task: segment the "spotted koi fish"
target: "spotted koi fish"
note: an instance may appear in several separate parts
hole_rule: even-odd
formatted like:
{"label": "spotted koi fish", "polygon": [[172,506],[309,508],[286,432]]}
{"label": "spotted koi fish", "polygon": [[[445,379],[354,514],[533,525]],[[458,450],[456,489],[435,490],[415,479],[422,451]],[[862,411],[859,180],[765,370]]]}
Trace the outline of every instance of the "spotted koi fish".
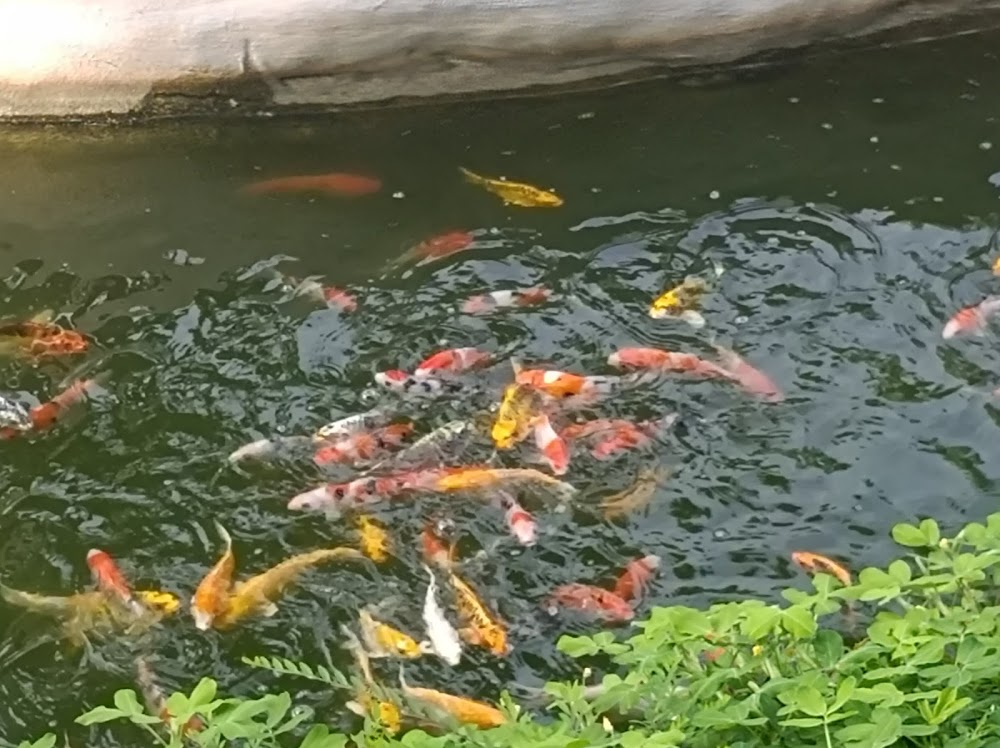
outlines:
{"label": "spotted koi fish", "polygon": [[655,319],[662,319],[672,317],[682,319],[697,328],[704,327],[705,323],[704,317],[695,309],[700,303],[702,296],[708,291],[708,283],[703,279],[696,276],[687,276],[681,284],[665,292],[654,300],[649,310],[649,316]]}
{"label": "spotted koi fish", "polygon": [[452,572],[449,576],[449,581],[456,595],[458,612],[463,625],[459,632],[464,639],[471,644],[484,647],[497,656],[506,656],[510,651],[505,628],[496,616],[489,612],[469,584]]}
{"label": "spotted koi fish", "polygon": [[361,478],[345,483],[330,483],[300,494],[292,498],[288,503],[288,509],[295,511],[324,511],[330,516],[335,516],[343,511],[377,503],[386,499],[397,498],[408,492],[432,487],[443,473],[439,470],[402,472],[378,477]]}
{"label": "spotted koi fish", "polygon": [[397,423],[368,432],[358,433],[338,440],[321,447],[315,452],[314,460],[317,465],[323,466],[331,463],[350,464],[358,464],[369,462],[402,445],[404,440],[413,430],[412,424]]}
{"label": "spotted koi fish", "polygon": [[580,583],[572,583],[558,586],[545,601],[545,608],[553,614],[561,607],[591,615],[610,623],[630,621],[634,616],[633,608],[628,602],[612,591],[592,585]]}
{"label": "spotted koi fish", "polygon": [[498,310],[516,308],[523,308],[543,304],[551,298],[552,292],[542,287],[535,287],[531,288],[493,291],[485,294],[471,296],[463,304],[460,310],[464,313],[476,315],[481,314],[487,314]]}
{"label": "spotted koi fish", "polygon": [[405,395],[419,397],[436,397],[446,395],[452,395],[469,391],[471,387],[467,384],[439,377],[424,376],[420,377],[408,374],[401,370],[390,370],[376,373],[374,378],[376,385]]}
{"label": "spotted koi fish", "polygon": [[532,515],[520,505],[510,493],[501,490],[496,492],[495,503],[504,513],[505,522],[511,534],[521,545],[530,546],[535,544],[537,536],[537,524]]}
{"label": "spotted koi fish", "polygon": [[459,722],[478,726],[483,729],[487,729],[505,724],[507,720],[499,710],[489,704],[427,688],[409,686],[405,680],[402,667],[400,667],[399,678],[403,693],[409,698],[419,701],[428,706],[438,709]]}
{"label": "spotted koi fish", "polygon": [[313,437],[314,442],[322,443],[336,441],[350,437],[366,431],[385,426],[392,418],[391,413],[377,408],[372,410],[342,418],[325,425],[316,431]]}
{"label": "spotted koi fish", "polygon": [[944,340],[963,335],[982,335],[985,331],[990,319],[1000,311],[1000,296],[989,296],[978,304],[961,309],[951,317],[944,327],[942,333]]}
{"label": "spotted koi fish", "polygon": [[492,357],[490,353],[471,347],[466,347],[436,352],[417,365],[413,375],[421,378],[440,374],[457,374],[479,368],[491,361]]}
{"label": "spotted koi fish", "polygon": [[0,428],[0,440],[6,440],[16,438],[32,432],[40,432],[48,430],[64,419],[72,408],[86,401],[87,397],[101,388],[102,380],[96,377],[76,381],[65,390],[46,402],[30,409],[29,414],[32,424],[30,432],[11,427]]}
{"label": "spotted koi fish", "polygon": [[510,384],[506,388],[491,429],[491,437],[498,449],[509,449],[527,437],[531,430],[531,424],[541,411],[542,404],[541,395],[537,389],[527,384]]}

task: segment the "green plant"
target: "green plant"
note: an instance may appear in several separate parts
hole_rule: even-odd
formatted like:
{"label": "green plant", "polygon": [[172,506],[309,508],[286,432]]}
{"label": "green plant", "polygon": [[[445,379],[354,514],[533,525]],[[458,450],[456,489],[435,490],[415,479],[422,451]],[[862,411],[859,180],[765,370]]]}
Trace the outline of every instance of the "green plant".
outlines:
{"label": "green plant", "polygon": [[[719,603],[704,611],[682,606],[655,608],[636,634],[621,642],[610,632],[560,638],[559,648],[585,665],[579,681],[547,683],[546,716],[518,707],[505,696],[500,703],[509,723],[485,732],[446,721],[442,736],[415,729],[398,738],[387,734],[377,722],[366,718],[362,731],[353,736],[331,733],[322,724],[311,727],[299,748],[331,748],[350,744],[375,747],[448,748],[452,746],[559,748],[690,746],[694,748],[760,748],[778,746],[969,748],[1000,747],[1000,513],[964,528],[954,539],[942,539],[936,522],[895,526],[892,538],[912,551],[908,559],[893,561],[886,569],[864,568],[853,585],[843,586],[829,575],[817,574],[809,591],[786,589],[784,607],[753,600]],[[175,693],[168,702],[169,725],[144,713],[132,691],[117,692],[114,708],[100,707],[78,718],[85,725],[125,719],[146,729],[159,746],[181,746],[184,726],[195,715],[204,720],[204,730],[186,735],[193,746],[288,746],[287,738],[313,716],[308,710],[293,710],[287,693],[254,700],[216,699],[214,682],[205,679],[187,696]],[[342,673],[280,659],[254,658],[248,664],[321,682],[324,687],[355,688]],[[20,748],[53,748],[55,737],[48,737]],[[606,670],[598,683],[588,683],[591,667]],[[855,632],[863,618],[870,621],[865,631]]]}

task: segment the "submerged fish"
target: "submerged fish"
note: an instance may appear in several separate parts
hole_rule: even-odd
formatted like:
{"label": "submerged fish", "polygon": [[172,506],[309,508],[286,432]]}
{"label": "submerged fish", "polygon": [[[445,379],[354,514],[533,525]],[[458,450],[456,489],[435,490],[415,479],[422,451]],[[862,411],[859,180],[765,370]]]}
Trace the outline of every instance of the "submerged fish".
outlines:
{"label": "submerged fish", "polygon": [[452,541],[446,539],[445,535],[450,535],[454,528],[450,520],[427,521],[421,533],[421,545],[423,560],[430,566],[446,570],[451,569],[455,563],[456,551],[456,544]]}
{"label": "submerged fish", "polygon": [[661,560],[658,556],[650,554],[630,562],[616,582],[613,592],[622,599],[634,606],[644,597],[652,578],[661,565]]}
{"label": "submerged fish", "polygon": [[461,438],[469,436],[474,429],[474,423],[467,420],[453,420],[439,427],[419,439],[408,447],[373,466],[366,475],[370,474],[391,463],[394,467],[423,468],[427,467],[432,463],[440,463],[449,455],[453,455],[458,451],[454,444]]}
{"label": "submerged fish", "polygon": [[542,403],[541,395],[537,389],[528,384],[510,384],[505,389],[504,394],[491,429],[491,437],[498,449],[509,449],[527,437],[531,430],[532,423],[540,412]]}
{"label": "submerged fish", "polygon": [[515,382],[532,386],[552,397],[562,399],[564,403],[570,400],[577,402],[591,402],[629,387],[654,382],[659,376],[657,372],[638,372],[621,376],[586,376],[555,370],[526,369],[514,361]]}
{"label": "submerged fish", "polygon": [[715,364],[700,358],[694,354],[674,352],[653,348],[622,348],[609,356],[608,361],[609,365],[622,369],[650,369],[685,373],[708,378],[730,378],[730,373]]}
{"label": "submerged fish", "polygon": [[482,187],[488,191],[502,198],[504,203],[521,207],[558,207],[563,205],[564,201],[553,192],[541,189],[525,183],[510,182],[502,179],[493,179],[478,175],[463,167],[458,167],[468,182]]}
{"label": "submerged fish", "polygon": [[449,576],[449,580],[456,594],[458,612],[463,625],[460,634],[469,643],[484,647],[497,656],[506,656],[510,651],[506,630],[498,618],[489,612],[471,587],[453,572]]}
{"label": "submerged fish", "polygon": [[504,513],[505,522],[511,534],[521,545],[530,546],[535,544],[537,536],[537,525],[531,514],[521,506],[513,496],[506,491],[498,490],[495,496],[495,502]]}
{"label": "submerged fish", "polygon": [[469,297],[462,305],[461,311],[467,314],[486,314],[500,309],[521,308],[539,305],[549,300],[552,295],[551,291],[542,287],[531,287],[533,288],[497,290]]}
{"label": "submerged fish", "polygon": [[430,643],[420,643],[411,637],[389,625],[375,619],[367,608],[362,608],[359,614],[359,624],[362,636],[369,657],[400,657],[408,659],[418,658],[429,651]]}
{"label": "submerged fish", "polygon": [[445,693],[437,690],[410,686],[406,683],[401,665],[399,676],[401,688],[406,696],[424,703],[441,711],[459,722],[474,725],[486,729],[503,725],[507,721],[502,712],[491,705],[478,701]]}
{"label": "submerged fish", "polygon": [[951,317],[944,327],[942,333],[943,339],[948,339],[962,335],[982,335],[985,331],[990,319],[1000,311],[1000,296],[989,296],[978,304],[961,309]]}
{"label": "submerged fish", "polygon": [[443,492],[460,491],[472,491],[497,488],[509,485],[530,485],[547,488],[560,496],[568,498],[576,494],[577,490],[573,485],[556,479],[531,468],[493,468],[486,466],[468,466],[447,469],[447,473],[430,484],[431,489]]}
{"label": "submerged fish", "polygon": [[234,464],[249,459],[265,460],[278,459],[292,456],[298,451],[308,447],[312,441],[309,437],[299,436],[287,436],[256,440],[240,447],[231,453],[227,458],[229,462]]}
{"label": "submerged fish", "polygon": [[440,373],[457,374],[481,367],[490,361],[493,357],[490,353],[471,347],[466,347],[440,351],[428,357],[417,366],[414,372],[415,377],[425,377]]}
{"label": "submerged fish", "polygon": [[718,345],[715,346],[722,368],[748,393],[759,396],[766,402],[777,403],[784,401],[784,394],[775,382],[763,372],[748,363],[733,351]]}
{"label": "submerged fish", "polygon": [[434,573],[425,563],[424,568],[430,579],[425,596],[423,616],[432,651],[448,664],[454,666],[460,663],[462,651],[461,642],[457,632],[445,616],[437,601],[436,592],[437,588]]}
{"label": "submerged fish", "polygon": [[9,351],[13,353],[37,358],[79,354],[87,351],[90,345],[88,339],[82,334],[74,330],[69,330],[57,325],[35,319],[20,322],[0,324],[0,352]]}
{"label": "submerged fish", "polygon": [[396,423],[367,432],[362,432],[333,441],[329,441],[315,452],[314,461],[321,466],[333,463],[359,464],[369,462],[384,455],[394,449],[402,446],[404,439],[414,430],[411,423]]}
{"label": "submerged fish", "polygon": [[653,437],[671,427],[676,421],[678,417],[674,412],[659,419],[630,425],[628,428],[617,428],[602,436],[592,449],[591,454],[597,459],[602,460],[607,459],[624,450],[644,447],[651,443]]}
{"label": "submerged fish", "polygon": [[376,408],[362,413],[345,417],[329,423],[318,429],[313,438],[314,442],[321,442],[334,441],[345,438],[376,428],[384,426],[391,420],[392,415],[385,410]]}
{"label": "submerged fish", "polygon": [[382,476],[364,477],[344,483],[329,483],[302,493],[289,500],[287,508],[293,511],[321,511],[332,517],[343,511],[357,508],[400,496],[409,492],[427,489],[433,486],[442,473],[439,469],[401,472]]}
{"label": "submerged fish", "polygon": [[316,192],[341,196],[362,196],[378,192],[382,186],[381,181],[374,177],[345,173],[328,173],[324,174],[282,177],[254,182],[242,188],[245,194],[258,195],[286,193],[301,193]]}
{"label": "submerged fish", "polygon": [[216,522],[214,527],[226,546],[223,554],[213,567],[200,582],[191,601],[191,611],[197,629],[206,630],[213,626],[216,620],[227,613],[229,606],[229,598],[232,586],[236,563],[232,545],[232,540],[227,530],[220,523]]}
{"label": "submerged fish", "polygon": [[[50,400],[30,409],[29,413],[32,423],[31,432],[41,432],[51,428],[64,418],[73,407],[85,401],[87,397],[101,388],[97,377],[90,379],[78,380]],[[0,431],[0,440],[16,438],[30,432],[4,426]]]}
{"label": "submerged fish", "polygon": [[705,280],[696,276],[687,276],[681,284],[665,292],[653,301],[649,311],[649,316],[655,319],[661,319],[669,317],[676,317],[684,320],[693,326],[699,328],[705,326],[705,321],[702,315],[696,311],[702,297],[708,290],[708,285]]}
{"label": "submerged fish", "polygon": [[467,231],[451,231],[434,236],[422,241],[406,254],[403,259],[413,257],[423,261],[441,259],[457,253],[468,248],[473,244],[475,237]]}
{"label": "submerged fish", "polygon": [[365,558],[356,548],[339,547],[330,549],[321,549],[296,555],[281,562],[272,568],[245,581],[236,583],[228,602],[227,610],[213,621],[216,628],[228,628],[247,616],[259,614],[265,617],[273,616],[277,611],[276,598],[306,570],[319,564],[340,560],[355,560]]}
{"label": "submerged fish", "polygon": [[822,572],[837,578],[844,586],[850,586],[852,582],[851,574],[843,565],[826,556],[816,553],[804,551],[796,551],[791,554],[792,561],[806,572],[814,574]]}
{"label": "submerged fish", "polygon": [[16,400],[0,394],[0,429],[12,429],[16,431],[27,431],[33,428],[34,423],[27,407],[20,401]]}
{"label": "submerged fish", "polygon": [[1000,276],[1000,255],[994,261],[991,267],[992,272],[994,276]]}
{"label": "submerged fish", "polygon": [[401,370],[389,370],[376,373],[374,377],[375,383],[384,388],[406,395],[420,397],[434,397],[457,394],[470,390],[470,385],[449,379],[427,376],[421,376],[411,375]]}
{"label": "submerged fish", "polygon": [[121,570],[111,556],[103,550],[92,549],[87,553],[86,561],[89,568],[99,589],[118,598],[121,602],[137,616],[141,616],[147,612],[145,607],[134,596],[130,586]]}
{"label": "submerged fish", "polygon": [[317,302],[323,303],[332,308],[337,308],[346,312],[356,311],[358,305],[357,298],[347,290],[342,288],[323,284],[319,276],[306,278],[300,281],[292,276],[283,276],[283,280],[289,283],[296,284],[290,293],[296,297],[305,297]]}
{"label": "submerged fish", "polygon": [[553,614],[560,606],[595,616],[607,622],[625,622],[634,618],[634,612],[631,605],[614,592],[592,585],[580,583],[572,583],[558,586],[545,602],[545,607]]}
{"label": "submerged fish", "polygon": [[357,522],[360,537],[359,542],[362,553],[376,563],[382,563],[388,560],[391,546],[391,540],[388,532],[370,516],[364,515],[358,515]]}
{"label": "submerged fish", "polygon": [[555,476],[562,476],[568,471],[570,459],[570,451],[566,442],[553,428],[547,415],[542,415],[534,418],[534,430],[536,446]]}
{"label": "submerged fish", "polygon": [[[165,725],[169,726],[173,716],[168,707],[166,695],[156,682],[156,677],[151,666],[146,658],[141,655],[135,661],[137,673],[137,682],[144,699],[147,710],[151,716],[159,717]],[[199,715],[192,715],[181,729],[182,736],[191,733],[199,732],[205,729],[205,723]]]}
{"label": "submerged fish", "polygon": [[362,717],[369,716],[391,734],[396,734],[402,727],[402,716],[399,709],[394,702],[379,698],[375,692],[376,683],[374,679],[368,654],[356,635],[346,625],[341,624],[340,628],[346,640],[346,648],[352,652],[361,674],[361,682],[356,691],[356,701],[349,701],[344,705],[354,713]]}
{"label": "submerged fish", "polygon": [[669,471],[662,468],[653,469],[643,468],[639,472],[633,484],[621,491],[606,497],[600,503],[600,507],[606,520],[611,520],[633,512],[648,505],[656,490],[669,476]]}

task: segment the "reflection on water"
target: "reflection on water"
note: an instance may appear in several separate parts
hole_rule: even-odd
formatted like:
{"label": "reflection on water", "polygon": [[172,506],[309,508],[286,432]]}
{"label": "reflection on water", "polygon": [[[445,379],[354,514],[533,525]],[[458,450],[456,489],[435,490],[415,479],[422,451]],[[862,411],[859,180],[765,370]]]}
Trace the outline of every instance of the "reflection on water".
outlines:
{"label": "reflection on water", "polygon": [[[792,550],[807,549],[847,559],[853,567],[883,562],[894,552],[887,531],[896,522],[932,514],[950,528],[988,512],[995,504],[998,361],[994,335],[943,342],[940,328],[951,313],[995,291],[996,157],[999,77],[984,61],[996,39],[965,39],[814,64],[781,78],[697,91],[659,83],[583,97],[374,113],[318,121],[212,126],[92,138],[88,132],[11,134],[0,158],[0,263],[5,267],[0,312],[18,318],[52,307],[98,341],[85,366],[110,372],[109,397],[93,402],[85,416],[39,438],[2,444],[0,573],[14,587],[64,595],[88,587],[87,548],[108,549],[140,588],[159,586],[186,598],[220,551],[211,522],[218,517],[232,533],[243,576],[307,549],[356,542],[354,523],[287,512],[285,501],[321,479],[309,460],[231,467],[225,457],[242,443],[277,434],[307,434],[336,417],[366,409],[373,371],[412,366],[440,346],[476,346],[496,352],[502,361],[482,375],[495,397],[510,378],[509,357],[588,374],[610,373],[606,357],[617,347],[643,345],[713,356],[712,342],[731,347],[773,377],[787,395],[781,404],[763,404],[725,382],[672,379],[612,398],[593,414],[644,420],[676,409],[682,419],[653,451],[673,474],[641,514],[605,522],[599,502],[628,484],[650,456],[633,452],[609,463],[575,460],[567,478],[584,490],[569,512],[533,505],[540,523],[538,545],[524,549],[507,535],[499,508],[441,497],[388,505],[375,512],[393,532],[399,556],[380,570],[331,567],[310,572],[280,603],[280,613],[225,633],[197,633],[185,613],[141,641],[117,640],[70,652],[43,621],[0,607],[0,734],[15,741],[70,719],[131,682],[131,659],[138,646],[152,646],[166,687],[189,687],[205,673],[236,694],[274,686],[273,676],[247,672],[239,657],[264,653],[348,665],[337,627],[365,603],[386,600],[402,621],[419,616],[424,582],[416,541],[426,515],[446,510],[467,536],[468,577],[510,623],[514,653],[503,661],[474,650],[453,675],[432,659],[417,665],[413,680],[491,699],[504,687],[574,672],[553,648],[560,631],[583,629],[543,613],[539,603],[559,583],[609,581],[628,560],[649,552],[664,558],[650,603],[692,603],[775,592],[800,578],[788,561]],[[353,199],[244,195],[240,188],[265,176],[326,171],[377,173],[385,185],[379,194]],[[648,316],[650,300],[691,273],[711,276],[715,262],[726,269],[704,301],[705,329]],[[510,207],[462,181],[458,166],[556,188],[567,204],[545,212]],[[0,363],[3,387],[32,403],[50,398],[81,363]],[[318,275],[358,298],[356,311],[330,308],[290,293],[261,271],[271,264],[300,279]],[[466,298],[492,290],[542,285],[554,291],[547,303],[478,317],[460,313]],[[486,397],[444,399],[414,413],[420,433],[489,405]],[[450,232],[470,232],[472,247],[429,263],[398,259],[425,239]],[[337,693],[302,694],[332,718],[341,713]]]}

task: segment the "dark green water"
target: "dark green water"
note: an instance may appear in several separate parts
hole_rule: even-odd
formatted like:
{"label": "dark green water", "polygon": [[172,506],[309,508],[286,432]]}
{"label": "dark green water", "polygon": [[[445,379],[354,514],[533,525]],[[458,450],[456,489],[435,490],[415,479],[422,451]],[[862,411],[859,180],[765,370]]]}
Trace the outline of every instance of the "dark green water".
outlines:
{"label": "dark green water", "polygon": [[[364,409],[360,396],[375,370],[412,366],[440,344],[483,346],[580,372],[602,373],[614,347],[642,344],[706,354],[711,334],[772,375],[788,394],[784,404],[763,405],[722,384],[671,382],[606,406],[603,413],[628,417],[677,409],[683,422],[656,451],[677,472],[646,513],[612,526],[586,505],[625,484],[644,456],[603,464],[579,460],[568,478],[585,490],[577,511],[539,514],[541,542],[525,552],[508,539],[498,512],[470,501],[449,504],[457,524],[493,552],[467,574],[510,621],[515,652],[503,662],[475,653],[452,674],[435,659],[414,666],[412,680],[490,699],[515,680],[530,686],[574,670],[552,646],[564,625],[540,612],[539,602],[555,584],[605,580],[637,553],[658,553],[666,561],[651,602],[696,604],[748,595],[770,596],[804,578],[787,561],[791,550],[809,549],[845,558],[855,567],[886,562],[896,551],[887,534],[893,523],[932,515],[950,530],[995,510],[998,491],[997,403],[989,394],[1000,382],[996,337],[943,342],[940,327],[956,307],[977,302],[1000,285],[990,274],[1000,171],[1000,37],[967,37],[940,43],[819,60],[735,83],[698,87],[659,82],[595,94],[290,121],[175,126],[128,131],[12,130],[0,135],[0,265],[5,278],[0,313],[17,318],[51,306],[97,339],[112,397],[93,404],[86,416],[36,440],[0,445],[0,573],[11,586],[62,595],[88,587],[87,548],[108,549],[138,586],[159,585],[187,597],[220,551],[211,520],[223,520],[234,536],[242,574],[257,572],[292,553],[353,540],[351,525],[288,513],[285,500],[320,481],[308,463],[234,471],[224,464],[229,451],[260,436],[309,432],[334,417]],[[239,657],[261,653],[348,664],[335,632],[362,604],[397,595],[399,614],[415,620],[423,600],[416,536],[425,514],[445,504],[431,498],[380,510],[400,545],[401,560],[378,573],[332,568],[312,572],[282,600],[279,614],[226,633],[195,631],[186,613],[166,622],[149,641],[166,688],[187,688],[207,673],[233,694],[283,686],[336,722],[340,697],[248,670]],[[132,683],[132,647],[126,640],[101,645],[88,657],[66,651],[51,623],[0,607],[0,733],[9,743],[69,724],[75,715]],[[356,170],[381,176],[384,192],[362,199],[246,198],[237,189],[262,176]],[[283,269],[352,288],[362,303],[354,315],[288,301],[239,275],[254,263],[282,254],[300,258]],[[709,257],[728,268],[705,305],[706,330],[647,318],[648,301],[686,274],[710,268]],[[567,204],[548,212],[512,208],[460,180],[458,165],[556,188]],[[486,289],[537,284],[550,286],[561,299],[537,310],[481,320],[456,313],[461,299]],[[423,238],[459,227],[477,233],[476,248],[431,265],[386,272],[387,264]],[[53,395],[74,364],[2,364],[3,387],[42,399]],[[79,745],[132,745],[133,733],[90,740],[73,727]],[[423,429],[462,412],[463,402],[451,401]],[[179,266],[167,258],[180,248],[205,263]]]}

